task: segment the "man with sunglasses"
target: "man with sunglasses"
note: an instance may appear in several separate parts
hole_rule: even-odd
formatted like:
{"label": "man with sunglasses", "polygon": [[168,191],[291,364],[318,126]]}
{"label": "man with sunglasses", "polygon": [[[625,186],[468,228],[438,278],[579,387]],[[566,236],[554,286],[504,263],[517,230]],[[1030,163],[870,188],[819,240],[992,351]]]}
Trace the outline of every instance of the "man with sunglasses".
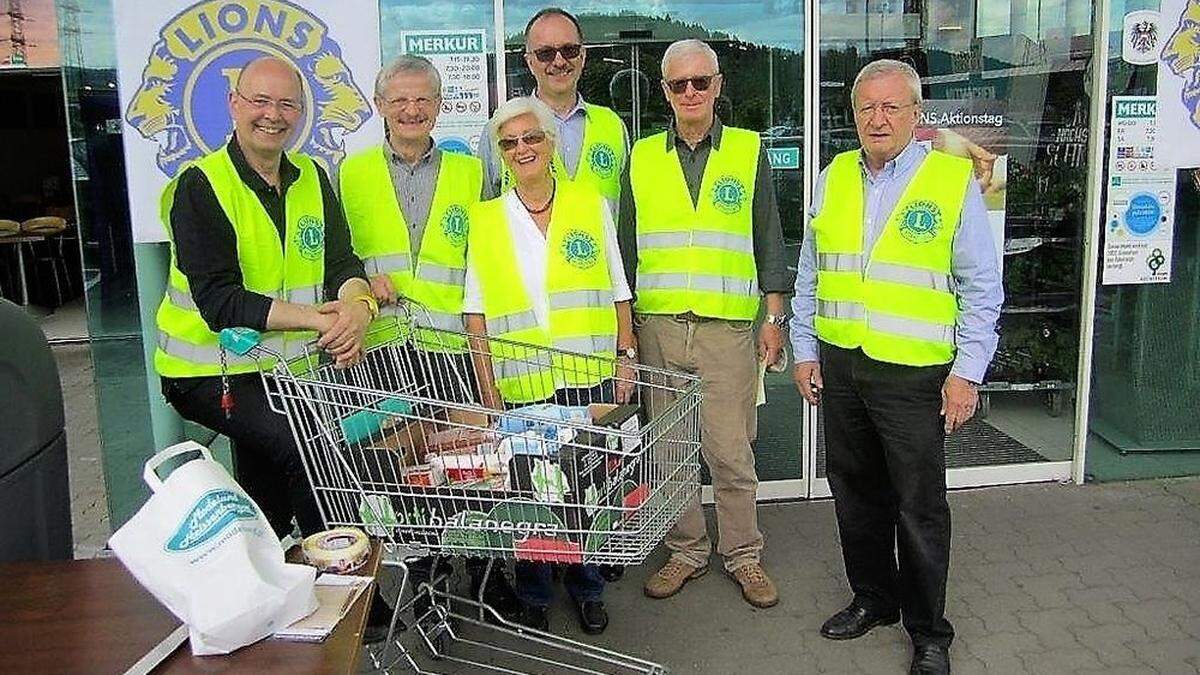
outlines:
{"label": "man with sunglasses", "polygon": [[159,338],[154,360],[166,400],[185,418],[231,438],[237,478],[280,537],[291,533],[293,516],[305,536],[325,528],[287,420],[269,407],[256,360],[222,351],[217,336],[223,328],[246,327],[262,331],[264,343],[285,357],[299,356],[312,338],[343,367],[360,360],[365,329],[378,310],[359,259],[352,253],[348,229],[338,199],[324,170],[309,157],[285,151],[304,112],[302,78],[292,65],[275,57],[261,57],[247,64],[239,73],[228,101],[234,132],[228,143],[183,171],[163,192],[163,215],[172,250],[167,289],[156,316]]}
{"label": "man with sunglasses", "polygon": [[[719,537],[717,547],[727,573],[740,586],[744,600],[759,609],[776,605],[779,593],[759,561],[764,539],[758,527],[756,507],[757,478],[751,444],[756,434],[756,399],[760,362],[775,363],[782,347],[783,295],[791,286],[784,259],[781,228],[767,158],[756,132],[723,125],[713,110],[722,88],[716,53],[700,40],[682,40],[667,47],[662,60],[663,91],[675,114],[672,129],[636,142],[631,155],[628,195],[620,208],[627,275],[636,280],[635,325],[644,364],[699,374],[702,380],[702,452],[712,473]],[[707,571],[711,547],[698,497],[667,536],[670,560],[644,583],[644,593],[651,598],[667,598]],[[753,328],[764,293],[767,313],[756,340]]]}
{"label": "man with sunglasses", "polygon": [[921,107],[921,81],[915,70],[905,63],[884,59],[869,63],[857,76],[850,93],[861,149],[840,154],[820,173],[798,263],[791,331],[796,361],[793,378],[808,403],[822,403],[828,471],[852,602],[823,623],[820,634],[832,640],[852,639],[902,619],[914,647],[910,673],[948,673],[953,629],[944,614],[950,547],[950,513],[946,498],[944,439],[974,415],[977,391],[997,346],[996,326],[1004,293],[985,205],[972,173],[972,160],[926,149],[913,138]]}
{"label": "man with sunglasses", "polygon": [[[539,10],[529,21],[525,30],[525,60],[538,85],[533,95],[554,111],[558,146],[552,164],[553,175],[590,185],[606,199],[614,212],[618,204],[628,156],[628,136],[623,120],[609,108],[585,102],[577,91],[586,58],[581,27],[574,16],[558,7]],[[480,155],[485,167],[485,189],[489,196],[496,196],[513,186],[512,174],[498,157],[492,156],[492,143],[488,140],[480,144]]]}

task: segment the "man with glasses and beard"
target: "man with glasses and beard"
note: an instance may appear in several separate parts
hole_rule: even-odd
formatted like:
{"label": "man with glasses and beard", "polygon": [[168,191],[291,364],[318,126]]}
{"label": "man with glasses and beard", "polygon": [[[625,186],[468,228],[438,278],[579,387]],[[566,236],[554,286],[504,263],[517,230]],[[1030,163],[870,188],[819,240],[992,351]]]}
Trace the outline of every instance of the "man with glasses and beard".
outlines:
{"label": "man with glasses and beard", "polygon": [[[671,44],[662,59],[662,89],[675,114],[670,130],[638,141],[631,152],[628,190],[620,208],[627,275],[636,281],[634,324],[644,364],[697,374],[702,378],[702,453],[712,473],[719,538],[716,546],[728,575],[738,584],[745,600],[754,607],[769,608],[778,602],[778,592],[759,561],[764,538],[758,528],[756,505],[757,478],[751,444],[756,434],[756,399],[760,361],[775,363],[782,347],[783,295],[789,288],[780,223],[767,157],[757,132],[723,125],[713,112],[722,84],[716,53],[705,43],[692,39]],[[671,559],[644,583],[644,593],[651,598],[668,598],[706,571],[712,549],[698,495],[666,539]],[[767,316],[755,339],[754,326],[764,294]]]}
{"label": "man with glasses and beard", "polygon": [[[604,197],[615,212],[627,163],[629,143],[624,121],[610,108],[585,102],[578,92],[578,84],[587,57],[579,21],[572,15],[558,7],[539,10],[529,21],[525,30],[525,60],[538,85],[533,94],[554,112],[558,140],[557,151],[551,162],[554,175],[590,185]],[[493,156],[491,138],[480,143],[480,155],[485,167],[485,189],[489,196],[497,196],[513,186],[512,174],[499,157]]]}

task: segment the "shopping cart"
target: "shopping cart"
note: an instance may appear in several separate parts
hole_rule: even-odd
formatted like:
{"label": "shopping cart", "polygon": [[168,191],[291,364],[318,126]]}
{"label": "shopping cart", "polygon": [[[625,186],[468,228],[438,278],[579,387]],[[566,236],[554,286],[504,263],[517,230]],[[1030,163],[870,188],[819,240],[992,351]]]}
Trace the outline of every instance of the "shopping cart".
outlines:
{"label": "shopping cart", "polygon": [[[289,361],[252,336],[224,333],[221,340],[232,358],[256,359],[273,408],[288,418],[326,526],[355,526],[383,540],[385,564],[402,570],[391,628],[383,651],[371,651],[376,667],[384,670],[400,665],[425,673],[396,632],[415,632],[433,658],[498,672],[665,673],[659,664],[511,623],[477,597],[454,595],[444,575],[409,588],[409,560],[421,556],[469,556],[489,558],[487,575],[500,559],[627,566],[643,563],[699,491],[700,382],[693,376],[587,355],[428,327],[433,321],[418,308],[419,321],[405,311],[387,325],[368,332],[366,356],[354,366],[339,368],[311,344]],[[488,374],[507,377],[509,398],[529,401],[558,396],[557,403],[499,408],[481,405],[480,400],[495,401]]]}

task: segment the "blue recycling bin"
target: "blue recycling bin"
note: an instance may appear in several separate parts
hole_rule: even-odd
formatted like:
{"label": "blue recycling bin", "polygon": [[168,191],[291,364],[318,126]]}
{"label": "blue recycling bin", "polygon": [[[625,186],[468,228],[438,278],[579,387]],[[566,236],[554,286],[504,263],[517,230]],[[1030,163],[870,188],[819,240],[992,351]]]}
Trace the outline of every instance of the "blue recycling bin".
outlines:
{"label": "blue recycling bin", "polygon": [[0,562],[39,560],[71,559],[73,552],[67,453],[62,392],[57,366],[45,337],[34,319],[18,306],[0,299],[0,386]]}

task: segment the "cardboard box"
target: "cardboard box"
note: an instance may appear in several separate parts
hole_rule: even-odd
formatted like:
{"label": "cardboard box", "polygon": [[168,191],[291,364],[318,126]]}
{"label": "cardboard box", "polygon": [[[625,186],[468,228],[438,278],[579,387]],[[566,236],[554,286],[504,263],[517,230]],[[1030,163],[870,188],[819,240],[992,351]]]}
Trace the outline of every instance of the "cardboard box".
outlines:
{"label": "cardboard box", "polygon": [[426,438],[430,431],[427,423],[414,420],[394,427],[381,438],[370,443],[369,448],[376,450],[390,450],[401,458],[402,467],[410,467],[425,463],[426,449]]}

